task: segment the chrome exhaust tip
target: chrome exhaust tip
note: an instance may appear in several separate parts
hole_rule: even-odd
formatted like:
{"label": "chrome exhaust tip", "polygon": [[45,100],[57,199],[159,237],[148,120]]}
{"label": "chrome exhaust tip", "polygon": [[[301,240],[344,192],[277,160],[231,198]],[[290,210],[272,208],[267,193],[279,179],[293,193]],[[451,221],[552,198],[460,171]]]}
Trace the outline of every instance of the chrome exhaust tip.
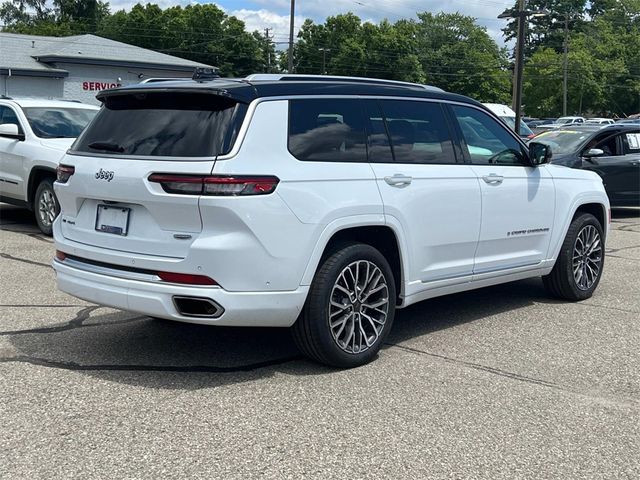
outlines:
{"label": "chrome exhaust tip", "polygon": [[224,308],[209,298],[201,297],[179,296],[173,296],[173,302],[175,307],[179,314],[186,317],[207,318],[217,318],[224,313]]}

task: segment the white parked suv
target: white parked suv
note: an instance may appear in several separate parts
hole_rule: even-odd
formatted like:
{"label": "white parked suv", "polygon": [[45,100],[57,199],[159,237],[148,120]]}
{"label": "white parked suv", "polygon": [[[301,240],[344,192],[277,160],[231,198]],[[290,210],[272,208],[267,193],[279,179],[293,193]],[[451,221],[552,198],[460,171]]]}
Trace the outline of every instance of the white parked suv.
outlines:
{"label": "white parked suv", "polygon": [[541,275],[552,295],[574,301],[590,297],[601,279],[610,206],[600,177],[592,172],[548,164],[550,151],[540,143],[525,144],[501,121],[480,104],[468,98],[421,85],[351,78],[256,75],[241,80],[221,79],[204,82],[149,83],[100,92],[104,107],[62,160],[55,185],[62,210],[54,225],[57,281],[60,290],[89,301],[165,319],[213,325],[290,327],[299,349],[314,360],[341,367],[353,367],[373,359],[388,335],[397,309],[437,296]]}
{"label": "white parked suv", "polygon": [[59,206],[54,194],[53,185],[59,160],[82,130],[98,111],[96,106],[76,102],[40,99],[16,99],[0,95],[0,201],[26,207],[35,211],[35,217],[40,230],[47,235],[51,235],[53,222],[59,211]]}

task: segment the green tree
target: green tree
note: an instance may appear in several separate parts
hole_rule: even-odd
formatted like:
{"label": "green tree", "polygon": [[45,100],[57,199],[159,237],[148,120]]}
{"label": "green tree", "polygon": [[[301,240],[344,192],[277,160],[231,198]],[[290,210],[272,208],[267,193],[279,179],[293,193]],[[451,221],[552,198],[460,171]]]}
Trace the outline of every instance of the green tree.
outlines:
{"label": "green tree", "polygon": [[467,95],[486,102],[506,103],[510,97],[510,73],[508,68],[507,50],[500,49],[487,33],[485,28],[476,24],[474,18],[457,13],[453,14],[440,13],[435,15],[428,13],[419,13],[417,41],[419,57],[428,82],[450,91]]}
{"label": "green tree", "polygon": [[74,34],[85,33],[94,31],[99,23],[109,14],[108,3],[97,0],[53,0],[50,5],[46,0],[13,0],[0,4],[0,18],[5,24],[4,31],[41,35],[64,36]]}

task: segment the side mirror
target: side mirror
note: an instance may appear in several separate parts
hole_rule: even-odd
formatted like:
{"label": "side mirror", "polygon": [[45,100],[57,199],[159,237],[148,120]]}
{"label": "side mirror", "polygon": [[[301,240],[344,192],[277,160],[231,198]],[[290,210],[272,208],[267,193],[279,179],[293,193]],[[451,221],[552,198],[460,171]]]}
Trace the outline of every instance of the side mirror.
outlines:
{"label": "side mirror", "polygon": [[551,149],[548,145],[538,142],[532,140],[528,143],[529,153],[529,157],[532,164],[534,166],[545,164],[550,162],[552,155]]}
{"label": "side mirror", "polygon": [[594,157],[603,156],[605,152],[601,149],[593,148],[585,152],[584,152],[582,156],[586,158],[590,158]]}
{"label": "side mirror", "polygon": [[10,138],[22,141],[25,140],[25,135],[20,133],[19,132],[18,125],[11,123],[5,124],[0,124],[0,137]]}

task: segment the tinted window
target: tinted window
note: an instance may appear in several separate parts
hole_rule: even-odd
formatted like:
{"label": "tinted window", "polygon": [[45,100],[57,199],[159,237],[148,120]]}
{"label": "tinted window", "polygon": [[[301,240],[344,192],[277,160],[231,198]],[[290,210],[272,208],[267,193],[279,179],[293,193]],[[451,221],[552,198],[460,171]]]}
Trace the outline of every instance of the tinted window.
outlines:
{"label": "tinted window", "polygon": [[391,141],[395,161],[399,163],[439,164],[448,163],[455,163],[453,147],[448,128],[441,105],[437,103],[429,102],[397,100],[384,100],[380,102]]}
{"label": "tinted window", "polygon": [[35,135],[41,138],[76,138],[93,118],[96,114],[98,110],[71,108],[56,108],[28,107],[23,109],[25,115]]}
{"label": "tinted window", "polygon": [[503,125],[482,111],[473,108],[460,106],[451,106],[458,121],[469,157],[474,164],[528,165],[521,146]]}
{"label": "tinted window", "polygon": [[227,98],[209,94],[173,93],[148,93],[132,95],[123,95],[107,97],[104,105],[94,120],[77,140],[73,147],[74,151],[125,155],[187,157],[206,157],[226,153],[230,150],[247,107]]}
{"label": "tinted window", "polygon": [[288,137],[288,149],[298,160],[333,162],[367,162],[363,117],[360,100],[338,99],[302,99],[290,101]]}
{"label": "tinted window", "polygon": [[391,146],[384,119],[378,101],[374,100],[368,100],[363,102],[367,124],[368,147],[369,161],[379,163],[390,163],[394,162]]}
{"label": "tinted window", "polygon": [[15,112],[13,109],[7,106],[0,106],[0,124],[14,124],[18,126],[19,133],[23,133],[23,131],[19,121]]}

